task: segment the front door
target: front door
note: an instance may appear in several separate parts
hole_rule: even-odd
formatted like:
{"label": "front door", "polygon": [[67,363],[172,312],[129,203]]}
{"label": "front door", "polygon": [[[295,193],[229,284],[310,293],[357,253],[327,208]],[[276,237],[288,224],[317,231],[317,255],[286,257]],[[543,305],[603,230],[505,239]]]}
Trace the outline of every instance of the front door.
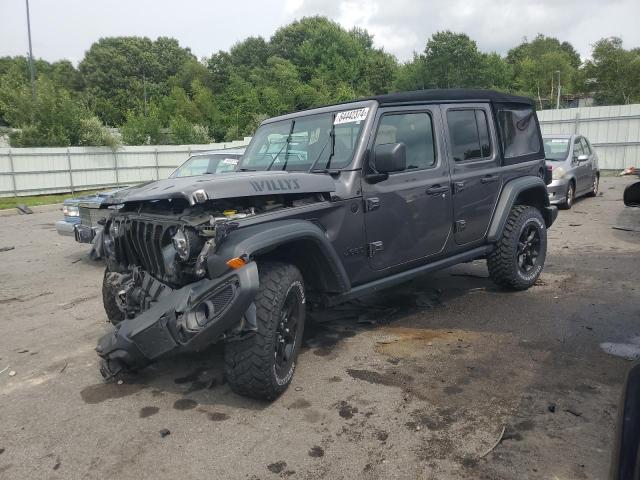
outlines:
{"label": "front door", "polygon": [[[406,150],[406,170],[399,172],[391,173],[387,179],[378,183],[371,184],[363,180],[363,194],[365,201],[365,220],[370,266],[378,270],[424,258],[442,251],[450,233],[452,212],[451,204],[450,178],[440,139],[442,130],[439,106],[422,108],[404,107],[380,109],[377,115],[375,133],[369,141],[370,152],[376,145],[392,143],[404,143]],[[373,170],[366,164],[363,168],[365,174]]]}
{"label": "front door", "polygon": [[466,104],[443,107],[448,136],[453,196],[455,242],[460,246],[482,239],[487,232],[502,186],[502,176],[500,162],[495,140],[497,137],[491,119],[491,110],[487,104]]}

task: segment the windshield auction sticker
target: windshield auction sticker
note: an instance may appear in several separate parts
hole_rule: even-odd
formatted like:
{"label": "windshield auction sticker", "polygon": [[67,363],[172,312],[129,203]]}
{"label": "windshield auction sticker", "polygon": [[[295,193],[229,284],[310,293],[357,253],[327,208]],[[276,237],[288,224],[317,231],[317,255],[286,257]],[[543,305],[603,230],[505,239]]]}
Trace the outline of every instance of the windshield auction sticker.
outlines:
{"label": "windshield auction sticker", "polygon": [[369,107],[364,108],[346,111],[340,112],[335,116],[334,125],[345,124],[343,123],[359,122],[366,119],[367,115],[368,115]]}

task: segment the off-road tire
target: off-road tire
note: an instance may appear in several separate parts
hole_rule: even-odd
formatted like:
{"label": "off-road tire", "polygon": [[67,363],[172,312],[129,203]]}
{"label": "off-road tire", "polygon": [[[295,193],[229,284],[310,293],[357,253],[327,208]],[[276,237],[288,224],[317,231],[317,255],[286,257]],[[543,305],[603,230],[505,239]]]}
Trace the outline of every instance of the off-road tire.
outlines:
{"label": "off-road tire", "polygon": [[574,181],[570,181],[567,187],[567,191],[566,191],[564,200],[558,205],[559,209],[566,210],[571,209],[575,200],[576,196],[576,189]]}
{"label": "off-road tire", "polygon": [[598,193],[599,189],[599,177],[597,174],[594,178],[593,182],[592,189],[586,196],[591,197],[596,197]]}
{"label": "off-road tire", "polygon": [[[487,262],[490,278],[500,286],[515,290],[525,290],[532,286],[537,280],[543,268],[546,256],[547,240],[547,232],[544,220],[539,210],[535,207],[523,205],[517,205],[512,208],[506,223],[501,237],[496,244],[494,249],[487,257]],[[526,273],[519,267],[519,244],[522,236],[526,230],[537,230],[539,237],[539,245],[537,258],[531,271]]]}
{"label": "off-road tire", "polygon": [[115,326],[124,320],[125,317],[123,312],[119,308],[116,302],[114,288],[108,283],[108,276],[110,272],[107,267],[103,276],[102,293],[103,305],[109,322]]}
{"label": "off-road tire", "polygon": [[[256,308],[257,331],[245,339],[228,342],[225,346],[225,376],[232,390],[237,394],[263,400],[272,400],[286,390],[293,376],[303,335],[305,315],[305,299],[303,277],[295,265],[276,262],[263,262],[258,264],[259,274],[259,289],[254,300]],[[291,366],[284,365],[285,371],[278,375],[276,356],[279,332],[285,303],[290,294],[294,296],[288,301],[296,303],[299,314],[296,321],[296,336],[292,341]]]}

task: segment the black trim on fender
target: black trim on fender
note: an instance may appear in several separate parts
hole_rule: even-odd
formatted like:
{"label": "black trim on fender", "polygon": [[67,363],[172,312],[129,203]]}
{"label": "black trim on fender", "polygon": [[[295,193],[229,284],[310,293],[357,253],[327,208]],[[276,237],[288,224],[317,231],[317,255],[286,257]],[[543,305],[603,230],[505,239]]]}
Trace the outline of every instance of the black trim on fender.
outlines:
{"label": "black trim on fender", "polygon": [[535,176],[525,176],[507,182],[504,186],[493,216],[487,235],[487,241],[491,243],[496,241],[500,238],[510,212],[517,199],[523,192],[535,190],[540,190],[539,196],[542,204],[541,213],[543,215],[547,227],[551,226],[557,215],[557,211],[552,213],[553,208],[545,215],[545,211],[550,208],[546,186],[543,179]]}

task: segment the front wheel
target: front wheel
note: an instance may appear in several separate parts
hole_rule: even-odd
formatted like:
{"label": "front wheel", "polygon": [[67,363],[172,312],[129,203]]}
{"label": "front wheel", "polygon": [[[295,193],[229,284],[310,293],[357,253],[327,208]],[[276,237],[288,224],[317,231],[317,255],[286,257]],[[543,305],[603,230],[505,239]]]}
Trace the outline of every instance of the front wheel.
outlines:
{"label": "front wheel", "polygon": [[534,284],[542,271],[546,257],[547,239],[547,232],[543,217],[536,207],[522,205],[515,205],[511,211],[504,228],[502,236],[495,246],[494,250],[488,255],[487,262],[490,276],[495,283],[501,286],[516,290],[526,290]]}
{"label": "front wheel", "polygon": [[123,321],[125,317],[123,312],[119,307],[116,300],[117,291],[114,282],[117,278],[117,274],[112,274],[107,266],[103,277],[102,296],[104,309],[108,319],[108,321],[114,325],[117,325]]}
{"label": "front wheel", "polygon": [[266,400],[274,399],[286,390],[292,379],[302,339],[305,319],[305,295],[302,275],[294,265],[277,262],[263,262],[258,265],[259,273],[259,289],[254,300],[256,308],[257,331],[247,338],[225,344],[225,374],[232,390],[241,395]]}

